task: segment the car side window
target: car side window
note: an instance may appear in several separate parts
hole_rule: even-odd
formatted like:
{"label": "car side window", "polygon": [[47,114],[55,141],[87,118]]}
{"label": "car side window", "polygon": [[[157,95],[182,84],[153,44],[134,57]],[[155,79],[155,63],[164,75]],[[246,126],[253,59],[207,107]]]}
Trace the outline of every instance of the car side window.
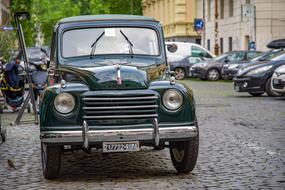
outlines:
{"label": "car side window", "polygon": [[190,64],[195,64],[201,61],[201,58],[197,57],[190,57],[189,56],[188,61]]}
{"label": "car side window", "polygon": [[209,54],[204,50],[198,47],[194,46],[192,46],[191,49],[191,53],[192,57],[202,57],[211,58],[211,55]]}
{"label": "car side window", "polygon": [[245,59],[245,53],[243,52],[236,52],[234,53],[233,53],[227,56],[227,60],[230,61],[241,61]]}
{"label": "car side window", "polygon": [[248,52],[247,55],[247,60],[250,60],[258,55],[258,53],[256,52]]}

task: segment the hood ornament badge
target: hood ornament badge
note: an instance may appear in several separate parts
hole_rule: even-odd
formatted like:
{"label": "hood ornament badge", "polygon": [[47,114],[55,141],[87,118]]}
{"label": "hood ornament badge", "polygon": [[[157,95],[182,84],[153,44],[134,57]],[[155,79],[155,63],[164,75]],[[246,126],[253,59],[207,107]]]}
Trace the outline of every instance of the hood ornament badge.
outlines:
{"label": "hood ornament badge", "polygon": [[116,64],[117,76],[117,84],[120,85],[122,84],[121,73],[121,69],[120,71],[121,65],[120,64]]}

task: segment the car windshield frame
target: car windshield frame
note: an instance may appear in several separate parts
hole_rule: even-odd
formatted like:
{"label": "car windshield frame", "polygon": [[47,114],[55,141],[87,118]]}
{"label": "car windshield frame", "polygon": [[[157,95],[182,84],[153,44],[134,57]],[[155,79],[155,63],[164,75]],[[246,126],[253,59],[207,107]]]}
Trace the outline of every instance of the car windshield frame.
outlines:
{"label": "car windshield frame", "polygon": [[[110,55],[135,56],[145,56],[156,57],[160,56],[162,52],[161,47],[161,41],[159,32],[157,28],[149,26],[131,26],[125,25],[127,26],[94,26],[90,27],[90,26],[86,27],[70,28],[67,29],[62,31],[60,41],[60,53],[62,58],[66,59],[84,57],[90,57],[90,54],[92,47],[90,47],[93,42],[94,38],[91,39],[87,42],[91,44],[86,44],[86,47],[89,47],[90,50],[85,54],[84,55],[68,56],[64,55],[64,34],[69,31],[76,30],[95,29],[93,30],[99,29],[98,31],[102,30],[103,31],[106,29],[114,29],[119,31],[123,29],[132,29],[130,30],[137,29],[145,29],[154,32],[153,36],[155,37],[156,43],[154,43],[155,49],[153,50],[154,54],[146,54],[134,52],[131,55],[128,51],[124,53],[96,53],[97,50],[97,46],[95,52],[92,56],[106,56]],[[129,45],[125,38],[121,35],[118,37],[125,43],[123,44]],[[135,44],[134,40],[130,39],[131,42]],[[100,41],[100,39],[98,43],[99,45]],[[138,32],[141,33],[141,32],[142,31]]]}
{"label": "car windshield frame", "polygon": [[277,55],[273,57],[270,61],[283,61],[284,60],[285,62],[285,51],[279,51],[281,52],[277,53]]}

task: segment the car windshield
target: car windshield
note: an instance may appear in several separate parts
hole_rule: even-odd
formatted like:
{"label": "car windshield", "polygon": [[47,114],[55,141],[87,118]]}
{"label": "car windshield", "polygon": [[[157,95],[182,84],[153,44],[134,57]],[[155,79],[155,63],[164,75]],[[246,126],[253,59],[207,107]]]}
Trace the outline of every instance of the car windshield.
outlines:
{"label": "car windshield", "polygon": [[262,53],[262,54],[257,56],[251,60],[251,61],[255,62],[260,60],[261,59],[263,60],[261,61],[266,61],[270,60],[277,54],[282,50],[271,50],[268,52]]}
{"label": "car windshield", "polygon": [[279,61],[284,60],[285,62],[285,51],[282,51],[278,53],[275,57],[270,60],[274,61]]}
{"label": "car windshield", "polygon": [[[116,27],[111,28],[96,28],[76,29],[65,31],[63,35],[62,44],[62,56],[66,58],[84,56],[104,54],[117,54],[152,55],[159,55],[158,37],[156,31],[152,29],[148,28],[122,27]],[[92,46],[94,50],[91,55]]]}
{"label": "car windshield", "polygon": [[217,61],[219,61],[223,59],[229,55],[230,54],[226,53],[224,54],[223,54],[215,58],[213,58]]}

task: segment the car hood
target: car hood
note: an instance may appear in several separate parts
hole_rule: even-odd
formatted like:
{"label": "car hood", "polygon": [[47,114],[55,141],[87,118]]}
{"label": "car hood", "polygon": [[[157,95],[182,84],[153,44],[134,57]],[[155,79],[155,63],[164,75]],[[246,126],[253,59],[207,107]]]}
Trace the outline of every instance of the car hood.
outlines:
{"label": "car hood", "polygon": [[262,68],[260,67],[268,66],[272,65],[273,67],[274,68],[275,68],[281,65],[285,64],[285,61],[270,61],[268,62],[260,62],[252,64],[249,65],[240,69],[237,75],[237,76],[241,76],[255,69]]}
{"label": "car hood", "polygon": [[274,71],[277,73],[285,73],[285,65],[283,65],[279,67]]}
{"label": "car hood", "polygon": [[113,65],[103,63],[101,64],[97,64],[101,66],[87,67],[78,67],[67,65],[61,65],[59,69],[62,72],[72,74],[76,76],[84,83],[89,86],[90,90],[107,89],[143,89],[148,88],[150,81],[154,80],[158,78],[164,73],[166,68],[165,64],[147,64],[148,66],[132,63],[128,65],[123,65],[117,64]]}

